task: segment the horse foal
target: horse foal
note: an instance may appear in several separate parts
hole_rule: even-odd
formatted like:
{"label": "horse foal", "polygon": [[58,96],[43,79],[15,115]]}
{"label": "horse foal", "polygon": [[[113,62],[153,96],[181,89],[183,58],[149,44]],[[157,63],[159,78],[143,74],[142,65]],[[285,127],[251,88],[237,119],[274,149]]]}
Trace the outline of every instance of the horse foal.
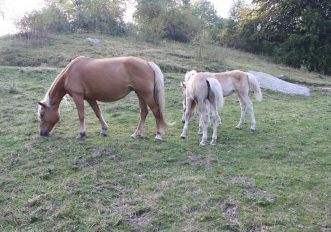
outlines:
{"label": "horse foal", "polygon": [[213,130],[212,139],[210,143],[212,145],[216,145],[217,137],[217,128],[221,121],[221,120],[218,114],[218,109],[223,106],[223,98],[222,87],[220,83],[211,76],[213,75],[206,75],[197,73],[192,75],[188,74],[185,76],[185,80],[182,84],[183,88],[183,95],[184,99],[183,102],[184,112],[183,119],[184,125],[182,133],[180,137],[184,139],[187,137],[187,133],[189,121],[193,113],[194,108],[197,106],[201,118],[200,121],[202,125],[202,136],[200,144],[202,146],[206,145],[207,137],[207,131],[210,120],[209,113],[209,105],[211,110],[213,118]]}
{"label": "horse foal", "polygon": [[[225,97],[229,96],[235,92],[238,96],[239,102],[240,100],[241,115],[239,123],[236,126],[237,129],[241,129],[243,125],[245,120],[246,110],[249,109],[251,126],[250,128],[252,132],[256,130],[256,122],[254,112],[253,105],[249,97],[249,92],[252,91],[254,96],[257,101],[262,101],[262,93],[258,82],[255,76],[249,73],[238,70],[232,70],[234,71],[229,71],[217,73],[202,72],[199,74],[210,77],[211,76],[217,80],[218,80],[222,87],[223,92],[223,96]],[[188,76],[193,75],[197,73],[197,72],[193,70],[187,73]]]}

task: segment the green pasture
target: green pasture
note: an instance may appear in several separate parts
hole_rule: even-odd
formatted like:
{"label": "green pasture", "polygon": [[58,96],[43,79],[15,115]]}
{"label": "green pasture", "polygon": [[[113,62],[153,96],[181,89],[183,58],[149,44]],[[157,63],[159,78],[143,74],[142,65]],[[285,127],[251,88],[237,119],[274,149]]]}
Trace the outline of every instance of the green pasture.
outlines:
{"label": "green pasture", "polygon": [[[41,46],[10,37],[0,41],[0,76],[0,231],[330,231],[331,157],[331,91],[327,89],[312,88],[310,97],[289,95],[263,90],[263,102],[253,101],[258,131],[251,133],[247,122],[241,131],[234,128],[240,118],[240,108],[235,95],[226,98],[224,106],[220,112],[222,123],[218,131],[218,144],[214,146],[199,147],[198,116],[194,116],[189,127],[189,134],[186,140],[181,139],[182,94],[179,84],[186,70],[191,69],[217,71],[215,70],[235,69],[263,71],[276,75],[285,74],[294,80],[326,85],[331,83],[330,77],[288,68],[269,63],[263,58],[220,47],[204,46],[202,56],[195,46],[164,42],[154,45],[122,38],[102,38],[101,45],[87,46],[84,35],[60,35]],[[140,56],[159,64],[165,73],[166,108],[165,113],[167,121],[177,123],[166,130],[162,142],[155,142],[155,122],[151,112],[147,117],[143,137],[137,140],[130,139],[139,118],[138,100],[133,93],[118,102],[99,104],[109,125],[109,137],[99,137],[100,125],[91,108],[86,103],[87,138],[82,141],[75,140],[80,127],[74,103],[60,104],[61,119],[49,138],[41,138],[38,133],[38,123],[35,106],[37,101],[42,99],[56,75],[67,62],[76,55],[87,55],[92,57],[131,55]],[[10,67],[9,56],[15,64]],[[37,62],[26,65],[29,60]],[[12,49],[14,56],[7,49]]]}

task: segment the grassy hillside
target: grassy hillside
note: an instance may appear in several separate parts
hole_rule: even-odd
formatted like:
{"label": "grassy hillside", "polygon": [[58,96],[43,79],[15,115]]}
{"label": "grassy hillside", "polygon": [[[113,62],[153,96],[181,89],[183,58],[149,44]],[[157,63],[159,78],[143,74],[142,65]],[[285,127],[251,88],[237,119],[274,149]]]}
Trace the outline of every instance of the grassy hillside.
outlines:
{"label": "grassy hillside", "polygon": [[[9,36],[0,38],[0,65],[21,66],[40,66],[63,67],[72,59],[77,56],[82,55],[93,57],[101,57],[124,56],[130,55],[142,57],[155,62],[160,65],[164,72],[168,72],[183,73],[188,70],[195,69],[199,71],[222,71],[235,69],[260,71],[269,73],[275,76],[285,75],[294,81],[298,81],[331,85],[331,77],[318,74],[290,68],[281,65],[270,63],[266,57],[258,56],[234,50],[221,47],[208,45],[202,46],[179,43],[163,41],[156,45],[139,41],[134,39],[117,37],[108,37],[100,35],[82,34],[70,34],[68,35],[58,35],[51,38],[46,41],[40,42],[32,41],[28,42],[25,40]],[[85,39],[89,37],[95,37],[101,39],[102,42],[92,47]]]}
{"label": "grassy hillside", "polygon": [[[236,68],[269,72],[275,75],[285,74],[292,79],[321,84],[330,84],[330,78],[282,67],[266,62],[264,58],[218,47],[205,47],[199,59],[199,49],[188,45],[164,42],[158,45],[153,45],[123,38],[109,38],[97,36],[102,39],[101,44],[94,46],[87,45],[85,38],[92,35],[58,35],[42,47],[11,38],[0,39],[0,82],[0,213],[0,231],[328,231],[330,227],[330,180],[331,94],[329,90],[312,89],[312,97],[292,96],[263,90],[264,98],[262,102],[253,102],[257,123],[257,131],[251,134],[248,123],[242,130],[233,129],[241,116],[236,96],[228,97],[220,113],[223,123],[218,132],[219,138],[217,146],[199,147],[198,118],[194,117],[189,127],[189,136],[187,140],[180,140],[182,104],[180,83],[184,71],[193,68],[200,70],[219,70]],[[133,94],[117,102],[100,104],[109,126],[109,137],[98,137],[100,126],[90,107],[86,105],[87,137],[83,142],[75,140],[79,127],[74,103],[60,105],[62,118],[49,138],[39,138],[34,103],[42,98],[56,75],[69,60],[78,55],[86,55],[96,57],[130,55],[140,56],[158,63],[165,70],[166,86],[166,118],[177,123],[167,130],[162,142],[154,142],[155,123],[151,114],[147,117],[144,136],[138,140],[129,139],[139,118],[137,97]],[[16,65],[28,65],[34,67],[20,67]]]}

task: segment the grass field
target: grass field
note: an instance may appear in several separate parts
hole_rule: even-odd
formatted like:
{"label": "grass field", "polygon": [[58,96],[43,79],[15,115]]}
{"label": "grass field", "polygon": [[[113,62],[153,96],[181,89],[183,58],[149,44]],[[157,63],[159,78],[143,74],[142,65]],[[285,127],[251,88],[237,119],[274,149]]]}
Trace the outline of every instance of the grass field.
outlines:
{"label": "grass field", "polygon": [[[288,68],[269,63],[263,58],[225,48],[206,46],[201,57],[197,57],[197,48],[187,45],[165,42],[155,45],[127,39],[102,37],[102,44],[95,46],[87,46],[84,35],[59,35],[41,47],[13,38],[0,39],[0,114],[0,231],[330,231],[331,211],[330,190],[331,166],[330,146],[331,130],[331,90],[313,88],[310,97],[286,95],[263,90],[264,99],[261,103],[253,101],[257,123],[257,131],[251,134],[248,123],[242,130],[233,129],[241,116],[236,96],[228,97],[221,112],[222,124],[218,132],[218,146],[199,147],[198,116],[194,117],[189,127],[189,137],[185,140],[180,139],[182,106],[180,82],[183,78],[183,72],[192,68],[212,71],[235,68],[268,72],[275,75],[285,74],[294,80],[320,84],[331,84],[330,77]],[[87,55],[95,57],[129,55],[142,56],[159,64],[165,72],[166,100],[166,118],[176,125],[167,129],[162,142],[154,141],[155,123],[151,113],[147,117],[144,136],[136,141],[130,138],[139,118],[138,100],[133,93],[118,102],[100,104],[109,125],[109,137],[99,137],[100,124],[86,103],[87,138],[81,142],[76,140],[79,127],[77,115],[74,104],[61,104],[61,119],[48,139],[39,137],[35,103],[42,98],[62,66],[76,55]],[[31,67],[18,67],[29,62]],[[16,66],[10,66],[10,58]]]}

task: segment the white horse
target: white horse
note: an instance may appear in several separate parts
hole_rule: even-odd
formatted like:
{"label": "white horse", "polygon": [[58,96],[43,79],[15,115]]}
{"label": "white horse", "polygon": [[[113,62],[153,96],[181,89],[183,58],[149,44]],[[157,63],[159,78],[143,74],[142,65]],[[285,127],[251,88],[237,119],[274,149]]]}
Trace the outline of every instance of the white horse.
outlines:
{"label": "white horse", "polygon": [[[256,100],[261,101],[262,99],[262,93],[258,82],[255,76],[249,73],[238,70],[232,70],[234,71],[229,71],[218,73],[201,72],[200,75],[205,76],[212,77],[219,81],[222,87],[223,92],[223,96],[226,97],[230,95],[234,92],[236,92],[238,96],[240,102],[241,114],[240,120],[236,127],[237,129],[241,129],[243,124],[244,124],[246,111],[248,109],[250,114],[251,130],[254,131],[256,130],[256,121],[255,119],[253,105],[249,97],[249,92],[251,91],[255,92],[253,94]],[[188,78],[193,75],[198,74],[194,69],[186,74]],[[201,133],[201,126],[199,126],[199,133]]]}
{"label": "white horse", "polygon": [[218,114],[218,110],[220,106],[222,107],[224,102],[223,98],[222,87],[220,83],[211,75],[209,75],[198,73],[193,74],[189,73],[185,75],[185,80],[182,84],[183,88],[183,93],[184,101],[183,99],[184,115],[183,119],[184,123],[184,127],[180,138],[186,138],[189,121],[192,115],[195,106],[197,106],[200,114],[200,125],[202,129],[202,138],[200,144],[202,146],[206,145],[207,137],[207,129],[210,121],[209,112],[208,106],[210,105],[213,117],[213,131],[211,145],[216,145],[217,135],[217,128],[221,121],[221,120]]}

